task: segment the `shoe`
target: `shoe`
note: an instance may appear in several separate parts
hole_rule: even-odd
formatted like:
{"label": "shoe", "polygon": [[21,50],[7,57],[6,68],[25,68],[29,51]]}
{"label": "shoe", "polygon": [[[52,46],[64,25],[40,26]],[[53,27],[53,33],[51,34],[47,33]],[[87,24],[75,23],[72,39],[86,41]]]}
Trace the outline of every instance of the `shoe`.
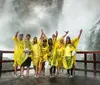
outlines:
{"label": "shoe", "polygon": [[73,78],[73,75],[70,75],[69,78]]}
{"label": "shoe", "polygon": [[21,79],[25,79],[24,78],[23,74],[22,76],[20,76]]}
{"label": "shoe", "polygon": [[27,73],[26,77],[29,78],[29,75]]}
{"label": "shoe", "polygon": [[61,77],[61,74],[58,74],[59,77]]}
{"label": "shoe", "polygon": [[52,75],[50,75],[50,78],[52,78]]}
{"label": "shoe", "polygon": [[18,77],[17,73],[12,73],[12,74],[16,79]]}
{"label": "shoe", "polygon": [[67,74],[68,79],[70,75],[71,74]]}
{"label": "shoe", "polygon": [[39,78],[40,75],[39,74],[35,74],[34,78],[35,76],[35,78]]}
{"label": "shoe", "polygon": [[51,74],[50,77],[51,78],[55,77]]}

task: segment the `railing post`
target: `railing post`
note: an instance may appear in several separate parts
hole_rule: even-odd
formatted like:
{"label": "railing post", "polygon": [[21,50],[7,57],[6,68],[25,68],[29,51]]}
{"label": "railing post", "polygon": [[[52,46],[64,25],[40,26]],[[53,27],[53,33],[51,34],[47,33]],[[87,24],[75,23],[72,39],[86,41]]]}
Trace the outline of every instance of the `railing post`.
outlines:
{"label": "railing post", "polygon": [[87,54],[85,52],[84,57],[84,63],[85,73],[84,73],[86,77],[87,75]]}
{"label": "railing post", "polygon": [[94,76],[95,79],[96,75],[96,54],[93,54],[93,62],[94,60],[93,64]]}
{"label": "railing post", "polygon": [[0,77],[1,79],[2,71],[2,53],[0,51]]}

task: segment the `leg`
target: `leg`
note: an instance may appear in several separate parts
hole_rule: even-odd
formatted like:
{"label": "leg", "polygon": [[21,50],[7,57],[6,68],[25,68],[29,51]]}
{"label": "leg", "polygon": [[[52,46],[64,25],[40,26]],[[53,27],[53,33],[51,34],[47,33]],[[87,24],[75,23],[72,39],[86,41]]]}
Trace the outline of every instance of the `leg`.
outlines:
{"label": "leg", "polygon": [[71,68],[71,75],[73,75],[73,68]]}
{"label": "leg", "polygon": [[70,74],[69,69],[67,71],[68,74]]}
{"label": "leg", "polygon": [[42,66],[43,76],[45,76],[45,68],[44,65],[45,67],[45,62],[43,62]]}
{"label": "leg", "polygon": [[34,69],[36,75],[36,66],[34,66]]}
{"label": "leg", "polygon": [[40,75],[42,68],[42,66],[43,62],[40,62],[39,65],[39,70],[38,74]]}
{"label": "leg", "polygon": [[53,72],[55,75],[56,71],[56,66],[53,66]]}
{"label": "leg", "polygon": [[51,67],[50,70],[50,75],[52,75],[52,68],[54,67]]}
{"label": "leg", "polygon": [[28,65],[26,72],[27,70],[27,74],[26,74],[28,78],[29,76],[29,72],[30,70]]}
{"label": "leg", "polygon": [[25,67],[21,66],[21,70],[20,75],[23,76],[24,74],[24,68]]}
{"label": "leg", "polygon": [[16,75],[17,71],[18,65],[16,62],[13,67],[14,67],[14,75]]}

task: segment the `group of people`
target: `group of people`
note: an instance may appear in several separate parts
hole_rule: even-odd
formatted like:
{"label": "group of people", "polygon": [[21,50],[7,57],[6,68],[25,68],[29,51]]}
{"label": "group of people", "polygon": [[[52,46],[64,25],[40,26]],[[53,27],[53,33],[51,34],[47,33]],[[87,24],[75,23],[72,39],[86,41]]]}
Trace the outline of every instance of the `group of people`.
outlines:
{"label": "group of people", "polygon": [[62,37],[58,39],[58,34],[57,30],[56,33],[52,35],[52,38],[48,38],[44,32],[42,28],[41,30],[41,34],[39,39],[36,37],[35,36],[31,42],[31,35],[29,34],[27,34],[25,40],[23,39],[24,35],[23,34],[19,34],[19,32],[16,32],[16,35],[11,39],[13,39],[15,43],[14,56],[14,66],[13,64],[14,70],[14,75],[17,75],[17,70],[18,66],[19,66],[21,70],[20,71],[20,76],[23,77],[24,77],[24,68],[27,67],[26,69],[27,77],[29,77],[29,74],[31,62],[33,63],[34,68],[35,72],[35,76],[38,77],[42,75],[45,75],[45,62],[48,61],[50,66],[50,76],[53,77],[54,77],[57,71],[57,75],[59,75],[61,68],[63,68],[67,70],[69,76],[72,77],[73,75],[73,70],[75,69],[76,59],[77,46],[81,35],[82,33],[82,28],[80,31],[78,37],[74,38],[76,39],[71,40],[70,36],[68,36],[66,35],[70,32],[66,31],[63,37],[62,35]]}

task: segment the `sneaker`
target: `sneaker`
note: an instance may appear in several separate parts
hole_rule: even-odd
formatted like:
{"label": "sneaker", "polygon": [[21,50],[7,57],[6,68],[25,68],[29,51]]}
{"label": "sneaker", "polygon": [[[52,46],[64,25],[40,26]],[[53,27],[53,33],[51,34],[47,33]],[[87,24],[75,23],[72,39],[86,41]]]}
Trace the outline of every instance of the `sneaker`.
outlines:
{"label": "sneaker", "polygon": [[61,74],[58,74],[59,77],[61,77]]}
{"label": "sneaker", "polygon": [[41,77],[45,77],[45,73],[44,72],[41,76]]}
{"label": "sneaker", "polygon": [[70,76],[70,74],[67,74],[68,79]]}
{"label": "sneaker", "polygon": [[36,73],[34,77],[37,78],[40,76],[37,74]]}
{"label": "sneaker", "polygon": [[17,76],[18,78],[17,73],[12,73],[12,75],[16,78]]}
{"label": "sneaker", "polygon": [[41,75],[37,75],[36,78],[39,78],[40,76]]}
{"label": "sneaker", "polygon": [[73,78],[73,75],[70,75],[69,78]]}
{"label": "sneaker", "polygon": [[52,78],[52,75],[50,75],[50,78]]}
{"label": "sneaker", "polygon": [[51,73],[50,78],[53,78],[55,76],[52,74]]}
{"label": "sneaker", "polygon": [[37,76],[35,73],[34,77],[36,78]]}
{"label": "sneaker", "polygon": [[26,77],[29,78],[29,75],[27,73]]}
{"label": "sneaker", "polygon": [[20,76],[21,79],[25,79],[24,78],[23,74],[22,76]]}

